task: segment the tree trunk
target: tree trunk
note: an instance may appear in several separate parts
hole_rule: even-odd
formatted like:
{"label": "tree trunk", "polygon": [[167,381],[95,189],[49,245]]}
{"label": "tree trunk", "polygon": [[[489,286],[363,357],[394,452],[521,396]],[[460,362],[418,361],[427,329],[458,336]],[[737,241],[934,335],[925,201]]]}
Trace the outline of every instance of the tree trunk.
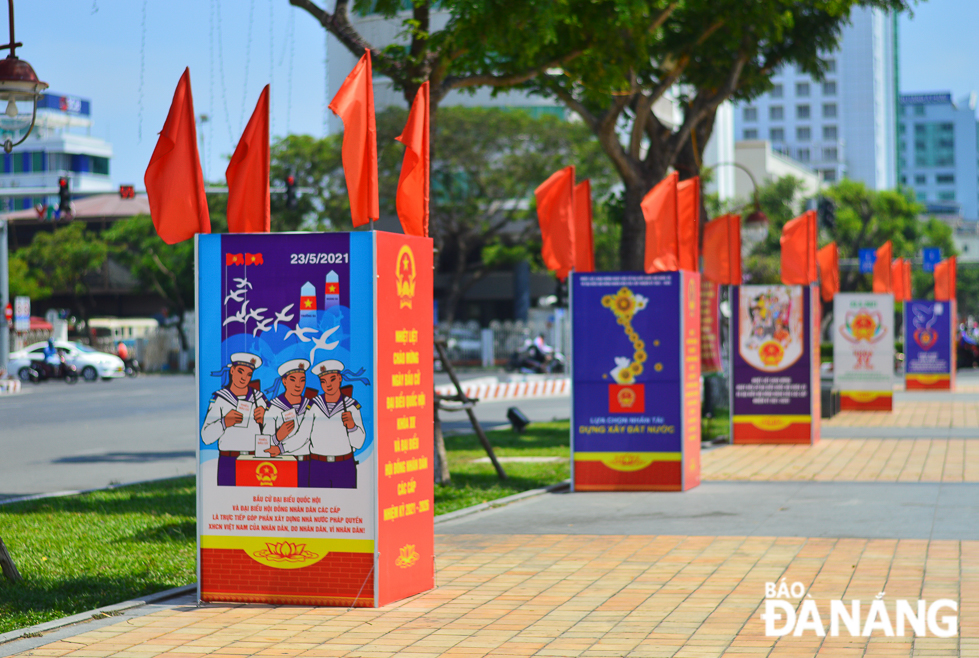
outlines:
{"label": "tree trunk", "polygon": [[1,537],[0,539],[0,570],[4,577],[13,582],[23,580],[17,569]]}
{"label": "tree trunk", "polygon": [[[451,480],[448,464],[447,456],[439,413],[438,403],[436,402],[434,417],[434,473],[435,483],[445,485],[449,484]],[[433,396],[433,400],[438,399]]]}
{"label": "tree trunk", "polygon": [[625,192],[625,202],[624,215],[622,219],[622,232],[620,242],[620,266],[623,271],[630,271],[643,272],[645,265],[645,221],[641,207],[642,199],[651,187],[644,184],[640,186],[627,186]]}
{"label": "tree trunk", "polygon": [[185,313],[185,309],[180,309],[177,314],[178,318],[177,327],[179,337],[182,351],[188,351],[188,343],[184,329]]}

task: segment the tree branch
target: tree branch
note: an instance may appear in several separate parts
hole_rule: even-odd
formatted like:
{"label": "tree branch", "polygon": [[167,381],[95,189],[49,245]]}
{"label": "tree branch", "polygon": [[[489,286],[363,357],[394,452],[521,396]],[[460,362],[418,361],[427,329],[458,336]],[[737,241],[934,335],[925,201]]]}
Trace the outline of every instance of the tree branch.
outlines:
{"label": "tree branch", "polygon": [[497,88],[512,87],[528,81],[544,73],[549,69],[561,66],[581,55],[582,51],[578,50],[534,68],[519,73],[507,75],[491,75],[487,74],[466,76],[462,77],[450,76],[444,79],[443,84],[447,89],[457,89],[478,86],[488,86]]}

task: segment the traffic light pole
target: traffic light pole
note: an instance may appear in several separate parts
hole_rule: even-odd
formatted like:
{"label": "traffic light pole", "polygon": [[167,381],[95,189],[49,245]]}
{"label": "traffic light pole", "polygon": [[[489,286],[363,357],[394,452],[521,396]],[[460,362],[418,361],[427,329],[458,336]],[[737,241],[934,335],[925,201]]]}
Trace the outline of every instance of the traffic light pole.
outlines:
{"label": "traffic light pole", "polygon": [[[8,222],[0,219],[0,309],[5,309],[10,302],[9,295],[8,241]],[[0,370],[5,371],[7,367],[9,358],[9,343],[10,331],[5,318],[0,320]]]}

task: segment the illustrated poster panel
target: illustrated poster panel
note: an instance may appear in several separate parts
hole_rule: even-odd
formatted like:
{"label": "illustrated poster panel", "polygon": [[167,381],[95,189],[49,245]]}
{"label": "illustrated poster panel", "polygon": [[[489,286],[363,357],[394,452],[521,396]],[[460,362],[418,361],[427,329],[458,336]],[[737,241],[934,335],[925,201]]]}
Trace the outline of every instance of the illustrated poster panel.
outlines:
{"label": "illustrated poster panel", "polygon": [[376,461],[373,365],[373,285],[372,248],[369,234],[309,234],[207,235],[199,237],[198,262],[200,458],[198,487],[202,596],[210,600],[258,601],[373,606],[374,501]]}
{"label": "illustrated poster panel", "polygon": [[378,606],[434,588],[434,557],[433,325],[433,294],[432,240],[377,231],[376,236],[377,281],[378,429]]}
{"label": "illustrated poster panel", "polygon": [[905,326],[906,330],[905,351],[905,370],[906,374],[927,375],[951,374],[952,361],[952,338],[953,314],[951,302],[924,300],[913,300],[905,303]]}
{"label": "illustrated poster panel", "polygon": [[702,328],[700,321],[702,310],[700,295],[704,289],[701,285],[701,278],[699,273],[682,272],[682,280],[685,290],[682,300],[684,321],[683,326],[683,405],[684,423],[683,474],[683,490],[698,486],[700,482],[700,454],[702,433],[701,422],[701,367],[703,362],[701,350],[704,343],[700,334]]}
{"label": "illustrated poster panel", "polygon": [[720,285],[705,278],[701,278],[700,287],[700,298],[701,372],[705,374],[722,372],[723,368],[720,337],[719,290]]}
{"label": "illustrated poster panel", "polygon": [[811,321],[809,303],[810,290],[801,286],[766,285],[745,285],[733,289],[735,319],[734,338],[737,342],[733,357],[734,415],[810,415],[810,370],[812,357],[810,350],[808,329]]}
{"label": "illustrated poster panel", "polygon": [[574,335],[574,445],[576,454],[584,452],[681,452],[680,291],[680,273],[641,275],[630,273],[597,273],[574,275],[573,327]]}
{"label": "illustrated poster panel", "polygon": [[894,296],[887,294],[853,293],[837,293],[834,299],[833,328],[834,357],[834,385],[842,391],[893,391],[894,354]]}

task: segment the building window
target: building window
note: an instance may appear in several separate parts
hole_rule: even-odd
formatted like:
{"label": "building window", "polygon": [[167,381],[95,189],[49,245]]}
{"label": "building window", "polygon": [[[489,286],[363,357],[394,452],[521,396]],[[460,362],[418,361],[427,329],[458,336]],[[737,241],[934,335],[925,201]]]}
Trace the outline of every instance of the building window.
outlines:
{"label": "building window", "polygon": [[773,142],[784,142],[784,129],[780,128],[771,128],[770,131],[770,140]]}
{"label": "building window", "polygon": [[811,137],[811,129],[808,127],[797,127],[796,132],[796,141],[810,141]]}
{"label": "building window", "polygon": [[810,105],[798,105],[796,108],[796,119],[806,119],[810,118]]}
{"label": "building window", "polygon": [[827,169],[822,171],[823,180],[827,182],[834,182],[837,180],[836,171],[835,169]]}
{"label": "building window", "polygon": [[954,174],[938,174],[936,177],[936,182],[940,184],[954,184],[955,180]]}
{"label": "building window", "polygon": [[919,140],[915,142],[915,150],[918,151],[925,151],[926,149],[926,145],[925,141],[921,140]]}
{"label": "building window", "polygon": [[919,201],[925,201],[927,200],[927,196],[925,192],[917,192],[916,195],[916,200]]}
{"label": "building window", "polygon": [[835,73],[837,68],[835,59],[829,59],[825,61],[826,65],[825,72],[830,73]]}
{"label": "building window", "polygon": [[822,136],[825,141],[834,140],[834,141],[838,139],[838,132],[836,126],[824,126],[822,130]]}
{"label": "building window", "polygon": [[942,167],[954,166],[954,157],[950,156],[944,156],[940,157],[936,157],[935,162],[935,166]]}
{"label": "building window", "polygon": [[828,162],[832,161],[836,161],[838,158],[838,153],[837,148],[833,147],[825,148],[822,150],[823,155],[823,160]]}
{"label": "building window", "polygon": [[902,185],[906,185],[907,183],[907,176],[903,175],[901,177],[901,181]]}
{"label": "building window", "polygon": [[92,171],[94,174],[107,175],[109,174],[109,159],[107,158],[94,156],[92,159]]}
{"label": "building window", "polygon": [[946,149],[954,148],[954,141],[947,139],[942,139],[938,141],[938,147],[941,148],[948,148]]}
{"label": "building window", "polygon": [[810,149],[806,148],[802,148],[798,150],[798,160],[801,162],[810,162]]}
{"label": "building window", "polygon": [[744,140],[756,140],[758,137],[758,133],[757,129],[744,129]]}
{"label": "building window", "polygon": [[825,118],[837,118],[837,105],[834,103],[824,103],[822,106],[822,116]]}
{"label": "building window", "polygon": [[914,116],[925,116],[925,109],[924,105],[914,105]]}
{"label": "building window", "polygon": [[830,96],[835,96],[837,92],[836,81],[828,81],[823,83],[822,87],[822,91],[823,95]]}
{"label": "building window", "polygon": [[775,84],[770,92],[770,96],[774,98],[783,98],[783,84]]}
{"label": "building window", "polygon": [[955,201],[955,191],[942,191],[938,193],[938,199],[942,201]]}
{"label": "building window", "polygon": [[955,129],[952,123],[942,123],[940,124],[939,125],[939,130],[943,132],[951,132]]}
{"label": "building window", "polygon": [[925,124],[915,124],[915,132],[916,136],[919,135],[925,135],[927,131],[927,128]]}
{"label": "building window", "polygon": [[782,120],[784,113],[782,106],[771,106],[769,109],[769,116],[770,120]]}
{"label": "building window", "polygon": [[925,167],[929,166],[926,158],[920,155],[916,155],[915,162],[915,167]]}
{"label": "building window", "polygon": [[743,110],[743,119],[746,121],[757,121],[757,108],[753,107],[745,107]]}
{"label": "building window", "polygon": [[926,176],[922,174],[917,174],[919,175],[915,175],[915,184],[918,185],[925,185],[926,183]]}
{"label": "building window", "polygon": [[795,87],[796,91],[796,96],[801,97],[808,97],[810,94],[810,86],[808,82],[798,82]]}
{"label": "building window", "polygon": [[906,133],[906,126],[903,122],[899,124],[899,133],[904,134]]}

